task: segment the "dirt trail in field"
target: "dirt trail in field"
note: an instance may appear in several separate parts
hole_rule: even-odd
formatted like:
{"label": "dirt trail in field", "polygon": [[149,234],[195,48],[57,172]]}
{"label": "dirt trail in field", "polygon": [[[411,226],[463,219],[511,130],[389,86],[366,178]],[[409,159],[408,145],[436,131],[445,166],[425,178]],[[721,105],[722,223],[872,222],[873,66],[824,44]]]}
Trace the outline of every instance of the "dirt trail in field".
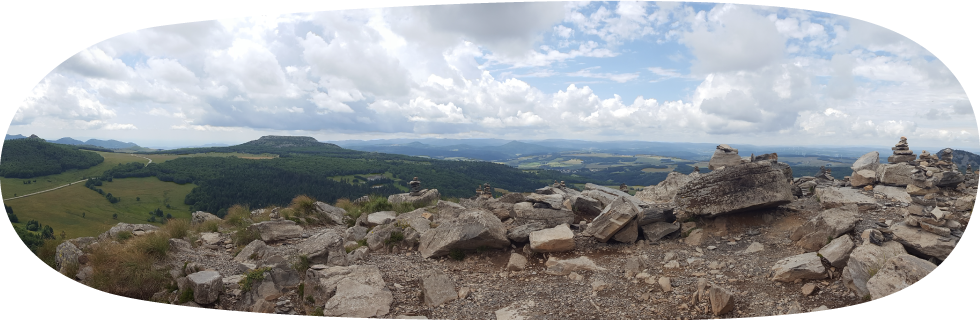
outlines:
{"label": "dirt trail in field", "polygon": [[86,181],[87,180],[81,180],[64,185],[60,186],[54,188],[36,192],[24,195],[3,199],[4,201],[16,199],[30,196],[55,190],[72,185],[78,183]]}

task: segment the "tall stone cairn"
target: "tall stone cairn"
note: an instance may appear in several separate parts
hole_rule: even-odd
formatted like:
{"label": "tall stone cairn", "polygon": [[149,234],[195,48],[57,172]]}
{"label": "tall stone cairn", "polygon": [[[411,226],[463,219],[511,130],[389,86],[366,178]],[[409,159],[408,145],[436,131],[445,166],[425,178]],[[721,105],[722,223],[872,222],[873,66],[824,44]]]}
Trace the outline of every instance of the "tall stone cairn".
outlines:
{"label": "tall stone cairn", "polygon": [[897,144],[892,148],[893,152],[892,156],[888,157],[888,162],[892,164],[903,163],[916,160],[916,155],[915,157],[914,152],[909,149],[906,137],[902,136],[898,144]]}

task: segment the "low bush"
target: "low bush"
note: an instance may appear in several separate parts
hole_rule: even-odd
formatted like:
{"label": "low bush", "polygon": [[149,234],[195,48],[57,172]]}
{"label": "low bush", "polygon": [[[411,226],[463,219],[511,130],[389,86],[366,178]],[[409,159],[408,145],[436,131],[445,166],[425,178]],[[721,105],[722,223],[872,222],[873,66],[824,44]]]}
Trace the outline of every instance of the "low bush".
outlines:
{"label": "low bush", "polygon": [[65,240],[45,240],[42,245],[38,248],[35,255],[53,269],[55,266],[55,262],[56,250],[57,246],[61,244]]}
{"label": "low bush", "polygon": [[272,269],[268,267],[255,269],[246,273],[245,277],[239,281],[239,285],[243,293],[251,290],[253,284],[256,284],[262,281],[265,277],[264,273]]}
{"label": "low bush", "polygon": [[182,219],[171,219],[163,226],[162,231],[165,233],[171,238],[182,239],[188,235],[190,228],[190,224],[188,220]]}
{"label": "low bush", "polygon": [[289,206],[289,207],[296,211],[299,216],[308,216],[314,213],[315,207],[316,199],[313,198],[306,195],[300,195],[293,198]]}
{"label": "low bush", "polygon": [[142,236],[136,237],[126,244],[139,252],[158,259],[162,259],[166,257],[166,254],[170,247],[168,234],[164,232],[159,231]]}
{"label": "low bush", "polygon": [[252,223],[251,218],[250,220],[251,213],[247,205],[242,205],[236,204],[228,209],[226,214],[224,218],[225,223],[229,226],[237,228],[246,227]]}
{"label": "low bush", "polygon": [[231,235],[231,239],[234,245],[239,246],[243,246],[248,244],[255,240],[261,239],[261,236],[259,232],[255,230],[251,230],[246,227],[240,229],[236,232]]}
{"label": "low bush", "polygon": [[[101,291],[132,298],[147,300],[169,284],[170,278],[165,269],[154,269],[154,264],[163,257],[157,253],[161,250],[155,245],[157,239],[148,239],[141,241],[134,240],[124,243],[104,243],[91,247],[89,255],[89,265],[93,267],[93,275],[86,280],[86,284]],[[139,238],[152,238],[151,234]],[[165,238],[162,234],[156,238]]]}
{"label": "low bush", "polygon": [[196,231],[199,233],[208,232],[219,232],[219,225],[221,221],[217,220],[209,220],[201,223],[196,227]]}

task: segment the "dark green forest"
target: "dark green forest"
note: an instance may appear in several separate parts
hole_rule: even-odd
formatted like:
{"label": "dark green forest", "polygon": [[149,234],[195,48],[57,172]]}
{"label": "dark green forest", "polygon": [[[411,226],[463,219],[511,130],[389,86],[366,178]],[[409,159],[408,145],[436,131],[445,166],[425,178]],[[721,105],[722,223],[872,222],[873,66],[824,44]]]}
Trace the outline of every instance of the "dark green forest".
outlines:
{"label": "dark green forest", "polygon": [[5,140],[0,158],[0,176],[11,178],[29,178],[60,173],[72,169],[85,169],[102,163],[105,159],[100,155],[93,152],[82,151],[77,147],[73,146],[50,143],[38,138],[25,138],[27,139]]}
{"label": "dark green forest", "polygon": [[[479,161],[449,161],[344,149],[331,144],[321,143],[306,137],[264,137],[258,140],[231,147],[203,148],[172,150],[168,153],[236,152],[277,154],[280,158],[259,160],[230,157],[194,157],[180,158],[160,163],[152,163],[144,167],[142,163],[122,164],[105,172],[102,179],[154,176],[163,181],[170,181],[181,184],[194,183],[198,185],[185,199],[185,203],[197,210],[216,212],[235,204],[247,204],[253,208],[271,205],[285,205],[296,195],[305,194],[322,201],[333,202],[341,198],[352,199],[371,194],[386,195],[404,192],[393,184],[398,183],[405,187],[413,177],[419,177],[423,188],[436,188],[444,197],[472,197],[478,184],[489,183],[494,187],[519,192],[529,192],[558,180],[574,183],[598,182],[592,179],[563,174],[556,171],[544,170],[523,171],[506,165]],[[337,176],[358,175],[387,172],[400,181],[384,180],[365,184],[330,179]]]}

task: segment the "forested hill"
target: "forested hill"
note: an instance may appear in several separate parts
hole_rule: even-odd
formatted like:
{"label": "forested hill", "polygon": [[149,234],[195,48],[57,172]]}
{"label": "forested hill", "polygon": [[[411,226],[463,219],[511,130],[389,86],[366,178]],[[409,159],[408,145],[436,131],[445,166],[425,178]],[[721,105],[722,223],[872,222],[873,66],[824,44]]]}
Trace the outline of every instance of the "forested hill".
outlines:
{"label": "forested hill", "polygon": [[230,147],[179,149],[178,153],[223,152],[265,153],[278,154],[278,158],[261,160],[230,157],[184,157],[160,163],[154,162],[145,167],[138,163],[118,166],[105,172],[105,177],[119,178],[156,176],[160,180],[181,183],[193,182],[198,185],[185,199],[185,203],[192,206],[194,210],[202,210],[216,213],[235,204],[247,204],[253,208],[271,205],[285,205],[298,194],[307,194],[321,201],[332,202],[340,198],[354,199],[367,194],[388,195],[407,191],[407,181],[419,176],[423,188],[436,188],[445,197],[471,197],[478,185],[489,183],[494,187],[512,191],[529,192],[558,180],[574,183],[595,182],[591,179],[561,174],[556,171],[545,170],[525,171],[505,165],[480,161],[450,161],[343,149],[333,144],[321,143],[307,137],[277,137],[273,136]]}
{"label": "forested hill", "polygon": [[965,151],[961,150],[953,150],[953,162],[956,163],[960,170],[962,171],[966,169],[969,164],[974,171],[980,169],[980,155]]}
{"label": "forested hill", "polygon": [[6,140],[0,154],[0,176],[11,178],[28,178],[60,173],[70,169],[83,169],[91,167],[103,162],[104,158],[97,153],[80,150],[76,147],[51,143],[35,137],[23,139]]}

